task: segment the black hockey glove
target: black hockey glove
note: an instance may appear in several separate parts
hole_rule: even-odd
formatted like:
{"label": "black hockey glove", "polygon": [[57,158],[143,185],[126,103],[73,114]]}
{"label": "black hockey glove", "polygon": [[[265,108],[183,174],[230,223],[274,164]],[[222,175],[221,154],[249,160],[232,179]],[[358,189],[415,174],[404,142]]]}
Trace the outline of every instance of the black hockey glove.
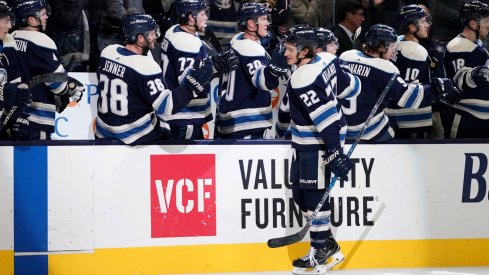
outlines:
{"label": "black hockey glove", "polygon": [[15,140],[28,140],[29,138],[29,134],[30,130],[29,122],[25,117],[24,115],[20,115],[22,116],[18,117],[12,126],[12,138]]}
{"label": "black hockey glove", "polygon": [[55,104],[57,113],[62,113],[66,108],[70,102],[70,98],[68,94],[64,94],[62,95],[54,95]]}
{"label": "black hockey glove", "polygon": [[184,84],[192,91],[197,94],[204,92],[206,86],[210,83],[213,70],[213,66],[211,60],[205,58],[200,62],[200,66],[196,69],[192,68],[189,72],[185,77]]}
{"label": "black hockey glove", "polygon": [[278,44],[272,53],[272,59],[271,64],[269,64],[268,68],[270,71],[270,73],[278,78],[285,76],[290,68],[290,65],[287,64],[287,60],[283,54],[284,54],[284,49],[282,44]]}
{"label": "black hockey glove", "polygon": [[8,110],[15,106],[26,105],[30,104],[32,101],[32,92],[26,84],[16,84],[6,83],[0,87],[0,100],[3,96],[3,100],[5,105],[4,107]]}
{"label": "black hockey glove", "polygon": [[67,93],[69,97],[72,101],[79,102],[81,99],[85,90],[84,86],[81,82],[74,78],[70,77],[68,81],[67,80],[67,85],[65,91],[62,93]]}
{"label": "black hockey glove", "polygon": [[352,169],[353,165],[349,157],[343,153],[343,149],[341,147],[337,147],[336,149],[330,150],[325,154],[323,156],[324,161],[325,165],[329,168],[332,173],[340,179],[348,181],[348,172]]}
{"label": "black hockey glove", "polygon": [[211,57],[211,60],[213,64],[213,66],[214,72],[213,70],[214,77],[222,75],[230,72],[237,69],[237,68],[239,64],[239,59],[236,53],[233,49],[228,50]]}
{"label": "black hockey glove", "polygon": [[461,98],[461,91],[456,88],[451,80],[447,78],[433,78],[430,85],[433,93],[438,100],[448,105],[452,105],[460,102]]}
{"label": "black hockey glove", "polygon": [[485,66],[477,66],[471,70],[471,76],[475,84],[479,85],[481,84],[485,84],[489,83],[489,67]]}

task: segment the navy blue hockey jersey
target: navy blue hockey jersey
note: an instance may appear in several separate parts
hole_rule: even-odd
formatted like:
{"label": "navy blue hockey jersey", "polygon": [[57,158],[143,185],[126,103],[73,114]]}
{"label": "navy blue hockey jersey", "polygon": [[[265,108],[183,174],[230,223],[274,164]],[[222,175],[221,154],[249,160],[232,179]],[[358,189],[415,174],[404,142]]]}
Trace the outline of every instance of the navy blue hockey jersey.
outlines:
{"label": "navy blue hockey jersey", "polygon": [[459,70],[464,67],[474,67],[485,64],[489,57],[487,50],[483,46],[480,40],[473,42],[468,39],[464,37],[460,34],[449,42],[446,47],[445,57],[444,61],[446,73],[446,76],[451,79],[452,79]]}
{"label": "navy blue hockey jersey", "polygon": [[[6,83],[21,83],[20,67],[16,45],[13,37],[9,34],[2,40],[0,40],[0,85],[4,85]],[[0,114],[0,121],[4,121],[4,117],[2,115],[4,112],[3,106],[4,96],[9,96],[2,93],[0,97]]]}
{"label": "navy blue hockey jersey", "polygon": [[[45,34],[40,32],[23,30],[18,30],[11,33],[16,41],[19,54],[19,58],[21,66],[21,72],[22,80],[27,82],[34,76],[47,73],[65,73],[65,70],[56,56],[57,49],[53,40]],[[33,102],[24,110],[32,128],[45,131],[50,133],[54,132],[54,124],[56,109],[54,95],[60,93],[66,89],[67,82],[56,82],[52,83],[46,83],[46,85],[38,85],[32,88]]]}
{"label": "navy blue hockey jersey", "polygon": [[[170,89],[180,86],[185,76],[190,68],[195,65],[197,67],[201,59],[207,57],[205,46],[197,35],[190,34],[181,29],[179,25],[174,25],[166,32],[164,40],[162,44],[162,65],[164,78]],[[212,115],[209,90],[210,90],[210,83],[206,87],[206,92],[201,93],[184,108],[176,114],[162,116],[170,125],[184,126],[187,125],[202,125],[211,120],[212,120]]]}
{"label": "navy blue hockey jersey", "polygon": [[[418,43],[411,41],[402,40],[398,42],[398,50],[396,54],[392,59],[393,64],[399,69],[400,75],[407,83],[420,83],[425,85],[429,85],[431,81],[429,63],[430,65],[430,59],[425,48]],[[429,131],[432,126],[432,110],[431,106],[421,107],[416,109],[398,108],[392,109],[388,108],[385,111],[396,125],[400,129],[408,129],[412,131]]]}
{"label": "navy blue hockey jersey", "polygon": [[146,139],[150,140],[149,136],[156,127],[160,127],[160,120],[155,116],[167,116],[173,114],[188,104],[195,95],[185,85],[171,90],[167,86],[163,78],[161,69],[152,57],[136,54],[120,45],[111,45],[102,50],[100,64],[97,73],[99,84],[98,88],[100,93],[97,104],[98,114],[96,122],[96,136],[100,138],[110,138],[120,140],[127,144],[134,144]]}
{"label": "navy blue hockey jersey", "polygon": [[[346,63],[352,73],[356,75],[360,78],[362,89],[361,93],[356,97],[351,100],[341,100],[342,107],[347,119],[348,125],[347,139],[355,139],[359,134],[366,120],[377,101],[393,74],[399,74],[397,67],[390,61],[379,58],[374,58],[356,50],[351,50],[343,53],[339,58]],[[429,106],[433,100],[429,86],[424,86],[420,84],[407,84],[401,77],[397,77],[384,100],[380,105],[376,113],[370,122],[362,137],[363,140],[381,141],[394,137],[394,132],[389,123],[389,119],[383,110],[386,108],[417,108]]]}
{"label": "navy blue hockey jersey", "polygon": [[344,133],[346,129],[346,121],[342,119],[342,111],[337,99],[338,96],[343,98],[354,99],[360,92],[361,87],[358,78],[342,70],[340,66],[339,60],[336,56],[329,54],[321,54],[312,59],[309,63],[302,66],[293,72],[287,88],[287,92],[289,99],[291,121],[292,143],[292,147],[298,150],[322,150],[326,151],[343,145],[345,137]]}
{"label": "navy blue hockey jersey", "polygon": [[271,62],[268,55],[260,43],[243,37],[243,33],[238,33],[231,42],[231,48],[235,50],[239,58],[240,64],[236,70],[229,73],[227,90],[223,92],[220,100],[218,133],[225,135],[233,134],[236,137],[243,136],[255,132],[262,131],[272,126],[271,90],[277,87],[279,83],[278,78],[270,74],[266,67]]}

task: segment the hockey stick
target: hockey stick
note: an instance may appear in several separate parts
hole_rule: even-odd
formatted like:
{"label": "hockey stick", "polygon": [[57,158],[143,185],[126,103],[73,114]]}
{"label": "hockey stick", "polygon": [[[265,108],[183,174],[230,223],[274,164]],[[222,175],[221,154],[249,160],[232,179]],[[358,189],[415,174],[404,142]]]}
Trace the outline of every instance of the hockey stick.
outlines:
{"label": "hockey stick", "polygon": [[216,111],[214,123],[214,132],[213,139],[217,139],[217,138],[219,134],[218,130],[219,118],[219,109],[221,98],[222,89],[223,75],[221,75],[219,76],[218,87],[216,103]]}
{"label": "hockey stick", "polygon": [[[37,75],[31,78],[28,83],[29,88],[31,88],[38,85],[43,83],[58,82],[64,82],[68,80],[69,78],[67,74],[65,73],[45,73],[47,74],[43,74]],[[2,131],[18,108],[18,106],[17,105],[12,107],[9,111],[4,117],[0,124],[0,132]]]}
{"label": "hockey stick", "polygon": [[[267,243],[268,247],[273,248],[281,247],[295,243],[300,241],[304,238],[322,206],[326,201],[329,196],[329,192],[334,186],[337,180],[337,176],[334,176],[325,192],[310,218],[308,220],[306,225],[298,232],[294,234],[282,237],[277,238],[269,239]],[[367,119],[363,125],[359,134],[354,141],[351,146],[347,154],[348,157],[350,157],[360,140],[374,115],[379,107],[383,101],[386,95],[392,86],[398,74],[393,74],[373,108],[370,113]]]}

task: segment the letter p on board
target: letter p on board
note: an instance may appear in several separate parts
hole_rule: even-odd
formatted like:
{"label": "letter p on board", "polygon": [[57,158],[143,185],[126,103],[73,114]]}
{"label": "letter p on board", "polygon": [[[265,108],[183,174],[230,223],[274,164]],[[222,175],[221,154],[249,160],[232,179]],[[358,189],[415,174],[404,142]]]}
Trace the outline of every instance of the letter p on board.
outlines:
{"label": "letter p on board", "polygon": [[209,236],[216,236],[216,218],[215,154],[180,154],[176,155],[150,155],[150,166],[151,174],[150,178],[151,214],[151,238],[174,237]]}

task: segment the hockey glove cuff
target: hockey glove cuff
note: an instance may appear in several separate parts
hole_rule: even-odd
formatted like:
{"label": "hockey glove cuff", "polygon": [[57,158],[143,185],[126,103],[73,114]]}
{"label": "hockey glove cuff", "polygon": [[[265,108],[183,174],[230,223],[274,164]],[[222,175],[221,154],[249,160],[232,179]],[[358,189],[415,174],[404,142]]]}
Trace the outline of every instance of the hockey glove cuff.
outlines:
{"label": "hockey glove cuff", "polygon": [[197,94],[201,93],[205,91],[207,85],[210,83],[213,70],[212,62],[208,59],[203,59],[198,69],[191,69],[185,77],[184,84],[192,91]]}
{"label": "hockey glove cuff", "polygon": [[353,165],[350,159],[347,155],[343,154],[343,150],[341,147],[337,147],[336,149],[330,150],[324,155],[323,154],[324,163],[330,170],[334,175],[343,180],[348,181],[348,172],[352,169]]}

